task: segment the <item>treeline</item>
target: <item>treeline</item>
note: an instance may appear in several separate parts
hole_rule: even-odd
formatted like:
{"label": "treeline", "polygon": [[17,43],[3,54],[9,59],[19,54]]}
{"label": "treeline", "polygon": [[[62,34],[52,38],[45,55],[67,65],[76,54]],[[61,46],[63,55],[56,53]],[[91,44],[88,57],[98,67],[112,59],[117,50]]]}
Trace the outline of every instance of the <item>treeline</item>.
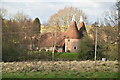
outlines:
{"label": "treeline", "polygon": [[118,11],[119,13],[120,9],[120,1],[116,1],[116,2],[112,8],[107,11],[106,10],[100,18],[99,17],[95,24],[92,25],[87,34],[89,35],[83,35],[85,36],[81,39],[80,52],[79,50],[80,54],[79,57],[81,57],[83,61],[84,60],[89,59],[94,60],[95,52],[95,46],[96,30],[96,26],[97,28],[97,53],[96,57],[97,55],[97,60],[102,60],[100,59],[105,58],[109,60],[118,60],[119,58],[119,48],[118,50],[119,46],[119,43],[120,39],[119,41],[120,34],[119,30],[120,22],[119,20],[120,18],[117,12]]}
{"label": "treeline", "polygon": [[[23,14],[18,12],[14,17],[13,19],[8,20],[2,17],[4,16],[0,14],[0,18],[2,19],[2,60],[5,61],[16,61],[35,60],[51,60],[51,52],[39,52],[37,46],[36,42],[39,40],[39,36],[41,31],[41,24],[39,18],[35,18],[34,20],[30,20],[32,19],[25,17],[27,16]],[[110,26],[105,26],[101,25],[98,29],[98,36],[97,55],[97,60],[101,60],[103,57],[108,59],[109,60],[117,60],[118,58],[118,26],[114,26],[108,25]],[[94,60],[95,44],[95,25],[92,25],[90,30],[86,33],[88,34],[84,34],[84,36],[81,40],[80,47],[80,49],[78,53],[80,55],[76,56],[75,57],[79,58],[76,60]],[[65,25],[64,24],[60,24],[61,16],[58,16],[58,14],[62,14],[63,15],[61,12],[65,12],[66,13],[68,9],[70,13],[70,10],[72,10],[72,13],[70,17],[69,15],[69,20],[71,20],[71,16],[73,15],[76,10],[82,15],[84,15],[80,10],[72,8],[66,8],[64,9],[59,11],[57,14],[53,15],[52,19],[50,18],[51,20],[49,20],[51,24],[47,24],[50,26],[56,25],[57,27],[56,31],[61,31],[61,25]],[[68,59],[68,55],[67,56],[66,54],[61,57],[61,60],[67,59],[70,60],[75,60],[73,59]],[[63,20],[62,20],[63,22],[67,20],[66,16],[64,14]],[[56,54],[54,55],[61,56],[61,54],[60,54]],[[51,21],[54,20],[55,17],[55,21]],[[66,25],[68,24],[66,21]],[[80,16],[79,13],[78,16]],[[76,19],[79,20],[79,19],[80,18]],[[83,17],[86,18],[85,16]],[[51,23],[56,23],[54,24]],[[66,27],[65,30],[67,29]],[[71,54],[69,53],[68,53],[67,54]],[[5,12],[4,10],[3,12]]]}
{"label": "treeline", "polygon": [[[99,28],[98,26],[97,35],[97,53],[96,57],[97,55],[97,60],[102,60],[100,59],[105,58],[109,60],[118,60],[119,56],[118,55],[118,39],[119,41],[118,32],[118,26],[100,26]],[[92,25],[90,30],[89,30],[87,34],[85,33],[83,38],[81,39],[80,48],[79,55],[80,53],[79,58],[81,58],[81,60],[94,60],[95,54],[95,41],[96,35],[95,37],[96,33],[96,26],[94,25]]]}
{"label": "treeline", "polygon": [[2,60],[5,61],[23,60],[24,60],[24,57],[27,56],[28,50],[31,50],[36,49],[35,45],[34,45],[37,40],[38,40],[38,36],[40,35],[41,24],[39,18],[36,18],[33,20],[25,18],[23,20],[23,18],[21,19],[22,16],[18,18],[8,20],[4,18],[2,18]]}

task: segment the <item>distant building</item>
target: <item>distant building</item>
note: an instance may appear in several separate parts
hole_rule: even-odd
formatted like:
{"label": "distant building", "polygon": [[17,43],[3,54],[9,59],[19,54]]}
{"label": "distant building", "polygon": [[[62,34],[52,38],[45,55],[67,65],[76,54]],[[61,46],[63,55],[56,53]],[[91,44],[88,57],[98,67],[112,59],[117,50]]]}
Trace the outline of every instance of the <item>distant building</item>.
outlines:
{"label": "distant building", "polygon": [[43,49],[47,51],[52,51],[54,46],[55,46],[55,50],[58,52],[76,52],[78,51],[80,47],[79,48],[80,42],[80,40],[83,36],[83,32],[87,31],[86,30],[85,25],[83,21],[83,19],[84,18],[80,17],[80,20],[78,25],[78,27],[76,22],[75,19],[74,15],[70,24],[70,26],[67,30],[66,32],[53,32],[41,33],[41,34],[38,40],[38,43],[36,45],[38,49],[39,47],[39,50],[43,50]]}

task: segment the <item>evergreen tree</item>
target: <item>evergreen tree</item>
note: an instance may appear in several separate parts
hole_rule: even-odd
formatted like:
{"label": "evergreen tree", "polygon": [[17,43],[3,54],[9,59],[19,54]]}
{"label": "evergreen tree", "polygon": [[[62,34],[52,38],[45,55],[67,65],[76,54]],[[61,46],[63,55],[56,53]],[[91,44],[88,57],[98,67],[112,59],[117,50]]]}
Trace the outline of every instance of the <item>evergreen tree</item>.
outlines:
{"label": "evergreen tree", "polygon": [[35,18],[34,22],[33,33],[35,34],[39,34],[41,30],[41,24],[39,18]]}

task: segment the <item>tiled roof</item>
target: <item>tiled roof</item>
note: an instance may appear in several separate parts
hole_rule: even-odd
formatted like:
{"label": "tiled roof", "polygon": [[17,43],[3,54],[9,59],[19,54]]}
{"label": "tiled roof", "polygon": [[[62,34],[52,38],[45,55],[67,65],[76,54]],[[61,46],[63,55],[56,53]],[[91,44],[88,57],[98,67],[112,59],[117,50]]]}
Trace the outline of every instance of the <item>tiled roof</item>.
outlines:
{"label": "tiled roof", "polygon": [[83,31],[87,30],[85,29],[85,25],[84,22],[80,22],[78,26],[78,28],[74,18],[73,16],[73,19],[70,24],[70,26],[66,32],[48,32],[40,35],[39,42],[38,40],[39,47],[53,47],[53,45],[58,46],[59,47],[64,46],[65,42],[65,39],[79,39],[83,37]]}
{"label": "tiled roof", "polygon": [[59,46],[63,46],[64,45],[65,33],[63,32],[49,32],[47,33],[41,34],[40,38],[39,43],[38,43],[40,47],[52,47],[54,45]]}
{"label": "tiled roof", "polygon": [[80,39],[80,36],[78,31],[76,22],[75,21],[71,21],[70,27],[66,32],[66,38],[69,39]]}

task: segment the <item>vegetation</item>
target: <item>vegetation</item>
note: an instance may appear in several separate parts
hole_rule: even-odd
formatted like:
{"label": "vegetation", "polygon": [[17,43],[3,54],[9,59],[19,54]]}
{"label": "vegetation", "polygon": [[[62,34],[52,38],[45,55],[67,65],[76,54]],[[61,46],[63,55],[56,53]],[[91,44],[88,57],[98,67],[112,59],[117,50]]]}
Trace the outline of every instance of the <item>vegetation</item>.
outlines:
{"label": "vegetation", "polygon": [[[97,35],[98,33],[97,37],[98,41],[96,42],[98,42],[97,49],[98,53],[97,51],[98,57],[99,60],[99,57],[104,57],[108,59],[109,60],[116,60],[119,58],[117,57],[118,53],[117,47],[118,45],[118,32],[117,34],[118,30],[117,26],[111,27],[113,26],[102,26],[98,27],[98,31]],[[92,39],[95,43],[95,25],[92,25],[92,27],[89,32],[90,35],[92,35]]]}
{"label": "vegetation", "polygon": [[115,73],[111,72],[87,72],[89,73],[74,71],[51,71],[49,72],[43,71],[39,72],[29,72],[23,73],[19,72],[11,73],[3,73],[3,77],[2,75],[3,79],[6,78],[118,78],[118,73],[113,72]]}
{"label": "vegetation", "polygon": [[[3,61],[17,61],[36,60],[40,60],[44,59],[47,60],[51,60],[51,52],[39,52],[37,46],[40,45],[35,43],[39,40],[39,36],[41,28],[41,24],[39,18],[34,18],[36,19],[32,20],[25,14],[21,12],[17,12],[14,16],[14,17],[8,20],[4,18],[7,13],[7,10],[3,8],[0,8],[0,17],[2,20],[2,55]],[[98,29],[98,36],[97,55],[97,60],[102,60],[100,59],[104,57],[107,58],[109,60],[118,60],[118,44],[119,38],[118,33],[118,29],[116,23],[113,27],[111,24],[107,24],[110,26],[105,26],[101,25]],[[93,25],[91,26],[87,26],[88,30],[87,31],[88,35],[85,34],[83,38],[81,40],[79,53],[55,53],[55,59],[66,60],[93,60],[94,56],[95,30],[95,26],[97,25]],[[73,14],[76,13],[75,17],[76,15],[77,19],[76,20],[78,23],[80,15],[81,15],[85,18],[83,19],[87,19],[86,15],[80,10],[76,8],[72,7],[65,7],[65,8],[60,10],[55,14],[52,15],[49,19],[48,24],[50,24],[46,26],[43,32],[48,32],[46,31],[48,28],[48,31],[55,31],[53,30],[60,31],[65,31],[64,29],[69,26],[67,25],[69,24]],[[109,21],[107,20],[112,19],[113,16],[114,18],[112,22],[115,22],[116,20],[116,15],[114,14],[115,8],[112,13],[112,11],[110,11],[111,13],[111,16],[109,13],[109,19],[105,15],[104,19],[106,19],[105,22],[108,23]],[[69,11],[69,14],[65,14],[68,13]],[[119,6],[118,9],[119,11]],[[57,30],[56,28],[57,25]],[[51,26],[52,24],[52,28]]]}
{"label": "vegetation", "polygon": [[[37,38],[38,35],[34,35],[33,32],[33,27],[37,27],[35,26],[37,25],[33,24],[33,21],[29,19],[23,18],[26,17],[22,15],[24,14],[21,15],[17,13],[16,16],[15,14],[16,19],[6,20],[7,19],[2,19],[2,46],[3,44],[2,48],[2,52],[3,56],[2,54],[3,61],[16,61],[20,59],[18,59],[19,57],[22,61],[22,58],[24,61],[25,55],[26,57],[29,50],[34,50],[36,49],[36,45],[34,45],[37,40],[38,36]],[[17,16],[18,14],[18,18]]]}
{"label": "vegetation", "polygon": [[118,65],[119,65],[117,61],[97,61],[95,66],[95,62],[93,61],[29,61],[25,62],[21,61],[23,62],[8,62],[2,63],[3,67],[2,68],[3,74],[3,78],[118,78]]}
{"label": "vegetation", "polygon": [[55,59],[58,60],[79,60],[78,55],[80,54],[76,53],[55,53]]}
{"label": "vegetation", "polygon": [[4,8],[0,8],[0,18],[2,18],[7,14],[7,10]]}
{"label": "vegetation", "polygon": [[41,24],[39,18],[35,18],[34,23],[33,31],[35,35],[36,33],[37,35],[40,34],[41,28]]}
{"label": "vegetation", "polygon": [[[4,18],[7,13],[7,9],[0,8],[0,19],[2,19],[2,56],[3,62],[4,60],[2,71],[3,69],[3,78],[117,78],[118,76],[118,62],[116,61],[115,60],[118,60],[118,55],[117,48],[119,39],[119,36],[117,32],[118,30],[117,26],[115,22],[116,20],[116,16],[114,16],[115,11],[111,12],[113,11],[110,12],[114,14],[108,15],[110,14],[104,14],[109,16],[108,17],[104,16],[104,21],[105,23],[110,26],[105,26],[101,25],[98,29],[98,35],[97,56],[97,60],[101,60],[103,57],[108,59],[109,60],[113,60],[115,61],[96,61],[96,63],[93,61],[88,61],[94,59],[94,55],[95,29],[96,25],[93,25],[89,28],[88,35],[85,34],[81,41],[80,45],[80,49],[78,53],[55,53],[55,60],[57,61],[51,61],[52,59],[51,58],[52,54],[51,52],[39,51],[36,46],[37,46],[35,42],[38,41],[41,27],[41,24],[39,18],[35,18],[35,20],[31,20],[28,16],[20,12],[16,13],[13,18],[12,20],[12,18],[8,20]],[[69,24],[73,14],[76,13],[77,19],[77,23],[81,14],[86,20],[86,17],[84,13],[80,10],[76,8],[70,7],[65,7],[64,9],[60,10],[55,14],[53,14],[50,18],[48,22],[48,27],[45,27],[47,30],[49,26],[50,28],[51,26],[50,31],[64,31],[69,27],[68,24]],[[114,20],[112,24],[111,25],[111,21],[109,24],[109,19],[110,19]],[[84,60],[89,60],[87,61],[82,61]],[[115,23],[114,27],[113,23]],[[120,10],[119,7],[118,10]],[[44,32],[46,32],[45,29]],[[69,12],[70,14],[67,13]],[[61,61],[64,60],[66,61]]]}
{"label": "vegetation", "polygon": [[96,63],[93,61],[88,61],[90,60],[84,61],[79,61],[73,60],[75,61],[30,61],[14,62],[8,62],[2,63],[2,71],[6,73],[9,72],[32,72],[47,71],[64,71],[68,70],[73,71],[88,72],[118,72],[118,68],[119,66],[118,61],[96,61]]}
{"label": "vegetation", "polygon": [[92,39],[90,39],[90,37],[85,33],[84,32],[84,37],[81,39],[80,44],[79,57],[80,60],[94,60],[94,43]]}
{"label": "vegetation", "polygon": [[[80,19],[80,16],[83,16],[84,19],[87,20],[87,18],[84,12],[81,10],[77,8],[73,7],[66,7],[63,9],[61,9],[56,13],[51,16],[50,17],[47,24],[51,27],[52,27],[54,31],[59,31],[63,30],[66,31],[69,26],[68,26],[70,23],[72,19],[72,17],[74,14],[76,18],[76,22],[78,23]],[[60,27],[63,26],[65,27]]]}

